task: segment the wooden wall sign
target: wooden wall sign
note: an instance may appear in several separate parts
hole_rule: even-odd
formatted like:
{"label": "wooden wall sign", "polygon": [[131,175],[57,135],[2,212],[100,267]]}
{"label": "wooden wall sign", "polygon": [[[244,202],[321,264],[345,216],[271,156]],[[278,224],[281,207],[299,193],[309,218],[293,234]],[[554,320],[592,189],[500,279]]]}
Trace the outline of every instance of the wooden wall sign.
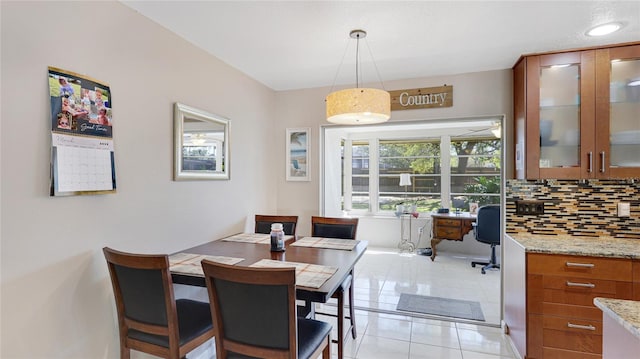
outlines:
{"label": "wooden wall sign", "polygon": [[419,109],[428,108],[451,107],[453,106],[453,86],[444,85],[444,86],[437,87],[389,91],[391,96],[391,110],[394,111],[398,110]]}

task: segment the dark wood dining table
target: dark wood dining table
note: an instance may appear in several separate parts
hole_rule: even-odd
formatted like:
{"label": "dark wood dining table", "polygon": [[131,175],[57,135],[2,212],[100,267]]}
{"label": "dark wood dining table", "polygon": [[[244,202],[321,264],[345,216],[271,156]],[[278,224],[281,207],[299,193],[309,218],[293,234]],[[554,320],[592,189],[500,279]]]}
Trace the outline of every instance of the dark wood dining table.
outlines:
{"label": "dark wood dining table", "polygon": [[[338,270],[323,284],[318,288],[296,286],[296,299],[305,301],[307,309],[313,317],[313,309],[312,302],[326,303],[341,284],[347,277],[367,249],[368,241],[357,240],[357,245],[351,250],[347,250],[294,246],[290,246],[295,240],[287,241],[284,252],[271,252],[269,244],[234,242],[220,239],[182,250],[178,253],[185,253],[242,258],[244,260],[234,265],[243,266],[249,266],[263,259],[268,259],[291,262],[296,262],[334,267]],[[203,276],[172,272],[173,283],[198,286],[206,286]]]}

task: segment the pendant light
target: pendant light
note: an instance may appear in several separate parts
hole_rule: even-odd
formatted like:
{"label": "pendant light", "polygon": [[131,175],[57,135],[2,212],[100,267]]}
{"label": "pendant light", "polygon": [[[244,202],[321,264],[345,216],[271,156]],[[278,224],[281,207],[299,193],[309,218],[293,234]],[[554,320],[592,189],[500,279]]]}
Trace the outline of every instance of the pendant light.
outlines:
{"label": "pendant light", "polygon": [[326,113],[327,121],[337,124],[351,125],[368,124],[373,124],[385,122],[390,118],[390,94],[384,90],[372,88],[359,88],[359,41],[367,36],[365,30],[351,30],[350,37],[356,39],[357,43],[356,48],[356,88],[352,88],[331,92],[326,98]]}

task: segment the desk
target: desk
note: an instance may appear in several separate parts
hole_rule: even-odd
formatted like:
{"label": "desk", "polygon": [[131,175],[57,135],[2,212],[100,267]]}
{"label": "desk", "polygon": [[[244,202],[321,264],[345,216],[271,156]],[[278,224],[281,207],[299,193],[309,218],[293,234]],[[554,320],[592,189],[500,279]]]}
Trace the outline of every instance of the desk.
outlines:
{"label": "desk", "polygon": [[437,254],[436,247],[441,241],[445,239],[449,240],[462,241],[464,236],[470,232],[472,228],[472,223],[476,221],[476,214],[472,215],[466,212],[458,213],[432,214],[432,223],[433,235],[431,241],[432,252],[431,259],[433,262]]}
{"label": "desk", "polygon": [[[323,303],[327,302],[345,279],[366,250],[368,242],[360,240],[353,250],[344,250],[291,246],[292,241],[286,242],[286,252],[271,252],[269,244],[259,244],[216,240],[198,246],[178,251],[187,253],[241,258],[245,259],[235,265],[242,266],[248,266],[262,259],[268,259],[315,264],[334,267],[338,268],[336,273],[319,288],[296,287],[296,299],[303,300],[312,311],[311,301]],[[200,286],[206,286],[203,276],[172,273],[173,283]]]}

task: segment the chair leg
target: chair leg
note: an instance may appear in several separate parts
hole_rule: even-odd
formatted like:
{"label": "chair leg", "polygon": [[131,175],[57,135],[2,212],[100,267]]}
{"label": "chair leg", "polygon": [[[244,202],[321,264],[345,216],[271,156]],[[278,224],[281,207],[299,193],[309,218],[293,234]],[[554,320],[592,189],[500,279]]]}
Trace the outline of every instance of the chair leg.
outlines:
{"label": "chair leg", "polygon": [[121,342],[120,349],[120,358],[123,359],[130,359],[130,349],[124,345],[126,344]]}
{"label": "chair leg", "polygon": [[338,328],[337,329],[338,333],[337,338],[338,354],[338,358],[341,359],[343,358],[344,334],[344,291],[337,299],[337,323]]}
{"label": "chair leg", "polygon": [[495,250],[495,246],[493,243],[491,246],[491,257],[490,262],[483,266],[481,270],[481,274],[486,274],[486,269],[496,268],[500,269],[500,265],[495,262],[497,262],[496,257]]}
{"label": "chair leg", "polygon": [[322,358],[325,359],[331,359],[331,344],[330,333],[327,339],[326,337],[326,345],[322,352]]}

